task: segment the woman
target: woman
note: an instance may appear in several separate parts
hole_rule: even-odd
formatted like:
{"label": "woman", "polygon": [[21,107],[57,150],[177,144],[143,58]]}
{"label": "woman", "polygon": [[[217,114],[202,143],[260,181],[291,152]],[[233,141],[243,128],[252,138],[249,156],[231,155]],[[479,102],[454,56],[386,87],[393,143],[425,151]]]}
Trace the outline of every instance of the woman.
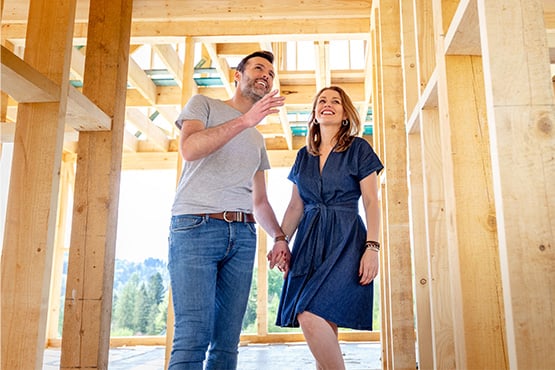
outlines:
{"label": "woman", "polygon": [[[379,237],[378,174],[384,167],[367,141],[357,136],[360,129],[360,121],[357,111],[348,95],[340,87],[332,86],[321,90],[314,101],[309,123],[309,132],[306,146],[299,150],[288,178],[294,183],[291,199],[281,225],[287,239],[297,232],[290,262],[285,254],[267,255],[272,268],[275,264],[286,274],[277,317],[276,325],[286,327],[301,327],[309,347],[316,361],[317,369],[331,369],[336,370],[345,368],[338,340],[338,327],[372,331],[373,279],[377,276],[379,260]],[[365,212],[366,228],[358,211],[358,203],[361,196]]]}

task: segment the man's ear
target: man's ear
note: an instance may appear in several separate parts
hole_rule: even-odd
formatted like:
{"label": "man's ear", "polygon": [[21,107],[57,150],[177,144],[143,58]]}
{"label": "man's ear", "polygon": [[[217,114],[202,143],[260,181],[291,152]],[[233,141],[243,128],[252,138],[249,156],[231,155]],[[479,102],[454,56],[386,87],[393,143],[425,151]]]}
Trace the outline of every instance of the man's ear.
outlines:
{"label": "man's ear", "polygon": [[241,72],[240,72],[236,70],[234,73],[234,78],[235,86],[237,86],[237,84],[241,77]]}

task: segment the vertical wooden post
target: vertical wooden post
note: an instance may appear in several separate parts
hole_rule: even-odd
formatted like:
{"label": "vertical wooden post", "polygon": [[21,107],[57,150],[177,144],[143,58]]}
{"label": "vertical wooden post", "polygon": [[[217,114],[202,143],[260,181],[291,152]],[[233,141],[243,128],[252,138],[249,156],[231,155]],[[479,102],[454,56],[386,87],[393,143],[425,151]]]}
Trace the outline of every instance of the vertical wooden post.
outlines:
{"label": "vertical wooden post", "polygon": [[[433,369],[433,353],[432,330],[430,302],[430,292],[431,280],[429,274],[427,239],[425,209],[425,194],[423,174],[423,156],[421,136],[418,132],[411,134],[407,134],[407,152],[409,197],[411,246],[412,250],[412,265],[414,272],[413,286],[415,298],[415,315],[418,358],[418,368],[423,369]],[[409,119],[418,105],[420,93],[420,67],[417,41],[418,29],[416,21],[416,5],[413,0],[400,0],[401,14],[403,75],[405,120]]]}
{"label": "vertical wooden post", "polygon": [[52,2],[48,0],[31,0],[30,4],[26,38],[25,61],[60,86],[60,101],[50,103],[33,103],[19,104],[14,143],[13,161],[8,198],[2,254],[1,283],[2,326],[1,335],[1,368],[15,370],[42,369],[44,345],[56,218],[56,213],[66,108],[69,80],[70,60],[75,12],[75,0]]}
{"label": "vertical wooden post", "polygon": [[387,255],[389,265],[385,267],[388,271],[389,290],[385,292],[389,297],[389,345],[392,356],[391,369],[414,369],[416,365],[413,308],[412,279],[409,220],[408,215],[408,192],[406,163],[407,153],[406,134],[404,122],[403,87],[401,61],[400,9],[398,0],[381,0],[379,4],[379,41],[381,49],[380,75],[381,95],[377,103],[381,105],[380,126],[383,146],[380,153],[387,164],[385,170],[385,191],[382,197],[386,204],[387,230],[387,240],[384,251]]}
{"label": "vertical wooden post", "polygon": [[73,194],[75,156],[71,154],[64,154],[62,162],[57,221],[55,242],[54,244],[52,276],[50,290],[50,295],[48,315],[48,322],[46,342],[47,347],[49,343],[48,340],[58,338],[59,336],[58,329],[61,307],[60,296],[61,298],[62,278],[64,255],[67,249],[66,242],[66,237],[69,196]]}
{"label": "vertical wooden post", "polygon": [[[392,358],[392,354],[390,351],[390,332],[389,328],[390,306],[389,285],[389,270],[387,242],[387,220],[387,205],[384,198],[385,190],[384,180],[385,174],[383,172],[380,176],[381,218],[382,223],[381,231],[382,253],[380,253],[380,316],[381,320],[380,337],[382,348],[382,368],[386,370],[391,368]],[[382,96],[383,86],[383,76],[381,72],[381,40],[380,13],[378,7],[378,2],[374,2],[371,15],[371,23],[372,59],[373,57],[372,67],[373,79],[372,102],[374,121],[373,145],[376,152],[382,160],[384,160],[383,125],[383,119],[382,108],[383,100]]]}
{"label": "vertical wooden post", "polygon": [[[258,268],[258,272],[256,280],[257,282],[257,315],[256,313],[257,321],[257,335],[267,336],[268,332],[268,265],[266,257],[267,253],[267,235],[264,229],[258,225],[257,228],[257,259],[256,264]],[[266,172],[266,180],[268,176]]]}
{"label": "vertical wooden post", "polygon": [[554,310],[555,294],[555,162],[555,109],[542,4],[539,0],[509,0],[501,1],[477,1],[484,72],[485,92],[490,139],[495,203],[504,303],[509,364],[511,369],[552,369],[555,364],[555,314]]}
{"label": "vertical wooden post", "polygon": [[[195,43],[193,39],[188,36],[185,40],[185,53],[183,67],[182,96],[181,94],[181,106],[183,107],[193,95],[196,90],[195,82],[193,78],[194,72],[195,50]],[[172,295],[170,287],[170,298],[168,308],[167,320],[166,337],[165,360],[165,369],[168,369],[174,334],[174,315]],[[177,159],[177,173],[176,182],[178,182],[182,172],[182,156],[178,150]]]}
{"label": "vertical wooden post", "polygon": [[116,236],[123,139],[131,22],[132,0],[91,0],[90,5],[83,93],[112,118],[112,130],[105,132],[81,132],[79,138],[72,228],[62,341],[61,369],[107,369],[109,352]]}
{"label": "vertical wooden post", "polygon": [[423,163],[423,184],[425,196],[425,210],[427,262],[429,269],[427,278],[430,286],[430,293],[431,335],[433,342],[433,369],[452,369],[456,368],[454,343],[455,339],[452,308],[449,260],[449,244],[447,240],[447,216],[445,211],[444,176],[444,162],[442,158],[442,146],[439,113],[437,109],[426,109],[421,112],[420,129]]}
{"label": "vertical wooden post", "polygon": [[[439,126],[443,173],[444,205],[446,216],[449,273],[452,322],[456,368],[488,368],[503,369],[507,367],[503,325],[504,321],[500,291],[499,259],[497,249],[497,236],[493,225],[495,219],[489,150],[484,104],[483,76],[480,56],[462,55],[466,52],[458,51],[458,55],[448,55],[445,36],[457,10],[456,3],[436,0],[433,4],[436,53],[436,71],[438,80]],[[467,15],[475,14],[475,7],[471,3],[465,10]],[[466,53],[474,52],[472,48],[467,48]],[[474,300],[480,296],[480,305]]]}

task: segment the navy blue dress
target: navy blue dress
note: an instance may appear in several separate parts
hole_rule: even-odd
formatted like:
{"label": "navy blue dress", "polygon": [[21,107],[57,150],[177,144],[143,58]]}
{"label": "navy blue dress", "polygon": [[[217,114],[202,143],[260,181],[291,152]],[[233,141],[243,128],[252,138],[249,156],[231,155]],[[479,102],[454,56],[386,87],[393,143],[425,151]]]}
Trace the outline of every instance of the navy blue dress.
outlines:
{"label": "navy blue dress", "polygon": [[366,140],[355,137],[350,147],[344,152],[330,152],[321,174],[319,168],[319,157],[309,154],[305,146],[299,150],[294,164],[288,177],[297,187],[304,204],[304,212],[299,224],[292,252],[290,270],[283,287],[276,320],[276,325],[284,327],[298,327],[297,314],[307,310],[341,327],[363,330],[372,330],[373,283],[365,286],[360,285],[358,273],[361,257],[365,250],[366,228],[359,214],[358,203],[361,196],[360,181],[375,171],[379,173],[383,168],[381,161]]}

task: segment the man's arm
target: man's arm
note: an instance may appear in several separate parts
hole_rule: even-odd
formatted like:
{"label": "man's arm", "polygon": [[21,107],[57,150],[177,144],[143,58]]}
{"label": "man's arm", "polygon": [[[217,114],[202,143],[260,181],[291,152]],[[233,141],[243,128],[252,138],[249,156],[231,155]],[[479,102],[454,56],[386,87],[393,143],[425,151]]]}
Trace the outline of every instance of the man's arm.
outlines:
{"label": "man's arm", "polygon": [[180,140],[180,153],[185,160],[191,161],[203,158],[219,149],[241,132],[247,128],[256,126],[262,119],[271,114],[278,113],[277,107],[282,106],[284,101],[283,97],[275,96],[278,91],[274,90],[257,102],[244,114],[236,118],[215,127],[206,128],[203,122],[196,120],[186,120],[182,121],[181,135]]}
{"label": "man's arm", "polygon": [[[253,190],[254,212],[257,221],[272,238],[278,236],[285,235],[279,224],[267,197],[266,187],[264,173],[263,171],[257,171],[253,179]],[[284,260],[288,262],[290,259],[290,250],[287,241],[281,240],[274,243],[274,247],[272,249],[272,254],[276,257],[280,254]],[[270,263],[270,267],[273,268],[276,261],[275,257]],[[286,264],[283,271],[287,271],[288,267],[288,263]]]}

